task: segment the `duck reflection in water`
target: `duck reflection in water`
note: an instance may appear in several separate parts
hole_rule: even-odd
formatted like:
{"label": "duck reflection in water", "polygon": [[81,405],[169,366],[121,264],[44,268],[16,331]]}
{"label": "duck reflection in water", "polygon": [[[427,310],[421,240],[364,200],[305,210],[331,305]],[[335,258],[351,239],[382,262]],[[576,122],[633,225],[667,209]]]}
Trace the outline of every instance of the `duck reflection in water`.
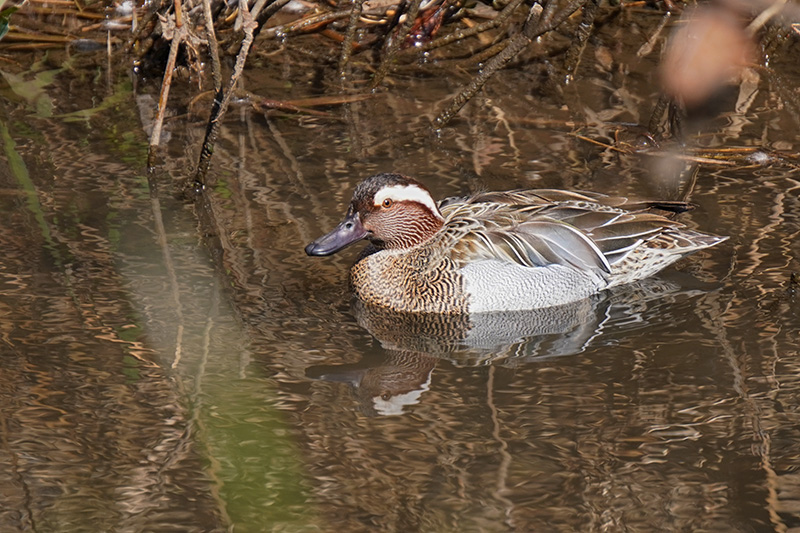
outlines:
{"label": "duck reflection in water", "polygon": [[[354,301],[353,310],[358,322],[378,340],[385,351],[383,356],[367,356],[356,364],[314,366],[307,369],[306,376],[314,380],[343,383],[350,386],[360,410],[368,416],[400,415],[424,400],[424,393],[431,388],[434,368],[443,360],[460,367],[476,367],[491,364],[509,367],[539,363],[584,352],[591,346],[617,343],[632,330],[649,327],[656,321],[669,320],[670,311],[681,301],[691,304],[693,299],[703,297],[713,286],[684,278],[680,283],[663,280],[649,279],[566,305],[528,311],[463,315],[400,313]],[[687,284],[695,285],[694,289],[686,288]]]}
{"label": "duck reflection in water", "polygon": [[309,378],[326,381],[347,383],[351,386],[362,412],[369,416],[379,415],[384,416],[401,415],[407,406],[418,404],[423,393],[429,390],[433,370],[439,361],[437,357],[415,352],[398,351],[389,353],[384,359],[375,362],[373,366],[367,366],[371,361],[365,360],[353,365],[327,365],[308,368],[307,374]]}

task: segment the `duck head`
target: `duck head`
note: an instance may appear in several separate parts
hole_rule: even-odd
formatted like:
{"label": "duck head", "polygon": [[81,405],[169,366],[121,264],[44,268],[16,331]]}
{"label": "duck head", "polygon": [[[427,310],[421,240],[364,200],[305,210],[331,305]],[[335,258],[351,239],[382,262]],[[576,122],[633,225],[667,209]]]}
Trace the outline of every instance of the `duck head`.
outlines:
{"label": "duck head", "polygon": [[415,246],[429,239],[441,229],[444,219],[429,191],[418,181],[400,174],[380,173],[367,179],[357,186],[345,218],[334,230],[311,243],[305,249],[307,254],[313,256],[326,256],[335,253],[349,245],[366,238],[380,248],[391,249],[403,249]]}

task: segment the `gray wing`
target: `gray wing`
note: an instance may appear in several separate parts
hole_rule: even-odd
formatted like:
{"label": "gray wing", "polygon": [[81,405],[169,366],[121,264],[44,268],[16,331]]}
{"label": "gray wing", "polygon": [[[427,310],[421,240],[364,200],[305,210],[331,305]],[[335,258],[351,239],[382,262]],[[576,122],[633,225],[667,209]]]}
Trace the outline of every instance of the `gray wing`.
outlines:
{"label": "gray wing", "polygon": [[[629,202],[624,198],[607,197],[598,194],[543,190],[477,194],[462,202],[445,205],[443,212],[448,220],[448,231],[453,258],[460,263],[476,259],[499,259],[530,267],[560,264],[580,270],[610,274],[612,264],[624,259],[632,250],[669,230],[683,228],[681,224],[651,212],[646,206],[651,204]],[[638,211],[629,211],[615,206],[626,203],[644,207]]]}

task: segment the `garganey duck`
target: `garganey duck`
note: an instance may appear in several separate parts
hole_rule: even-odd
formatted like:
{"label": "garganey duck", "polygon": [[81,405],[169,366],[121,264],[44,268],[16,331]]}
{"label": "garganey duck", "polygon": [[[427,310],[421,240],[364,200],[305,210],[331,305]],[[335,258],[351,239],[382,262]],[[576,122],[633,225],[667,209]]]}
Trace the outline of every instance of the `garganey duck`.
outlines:
{"label": "garganey duck", "polygon": [[362,302],[402,312],[443,313],[454,314],[536,309],[573,302],[609,288],[649,277],[686,255],[717,244],[727,239],[693,230],[654,211],[681,212],[690,208],[684,202],[637,202],[596,193],[577,193],[550,189],[479,193],[463,198],[450,198],[436,203],[424,185],[414,179],[394,173],[383,173],[370,177],[357,186],[345,218],[335,229],[305,247],[307,255],[328,256],[364,238],[372,242],[351,269],[351,286]]}

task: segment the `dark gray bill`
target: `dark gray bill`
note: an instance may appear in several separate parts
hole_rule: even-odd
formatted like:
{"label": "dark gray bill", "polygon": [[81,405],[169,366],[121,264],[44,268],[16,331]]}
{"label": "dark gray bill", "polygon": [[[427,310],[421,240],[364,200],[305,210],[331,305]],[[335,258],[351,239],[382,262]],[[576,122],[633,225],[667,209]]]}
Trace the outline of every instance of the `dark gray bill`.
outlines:
{"label": "dark gray bill", "polygon": [[327,256],[335,253],[349,245],[362,239],[367,236],[367,232],[363,227],[357,212],[350,212],[347,216],[334,230],[310,243],[305,249],[306,253],[311,256]]}

